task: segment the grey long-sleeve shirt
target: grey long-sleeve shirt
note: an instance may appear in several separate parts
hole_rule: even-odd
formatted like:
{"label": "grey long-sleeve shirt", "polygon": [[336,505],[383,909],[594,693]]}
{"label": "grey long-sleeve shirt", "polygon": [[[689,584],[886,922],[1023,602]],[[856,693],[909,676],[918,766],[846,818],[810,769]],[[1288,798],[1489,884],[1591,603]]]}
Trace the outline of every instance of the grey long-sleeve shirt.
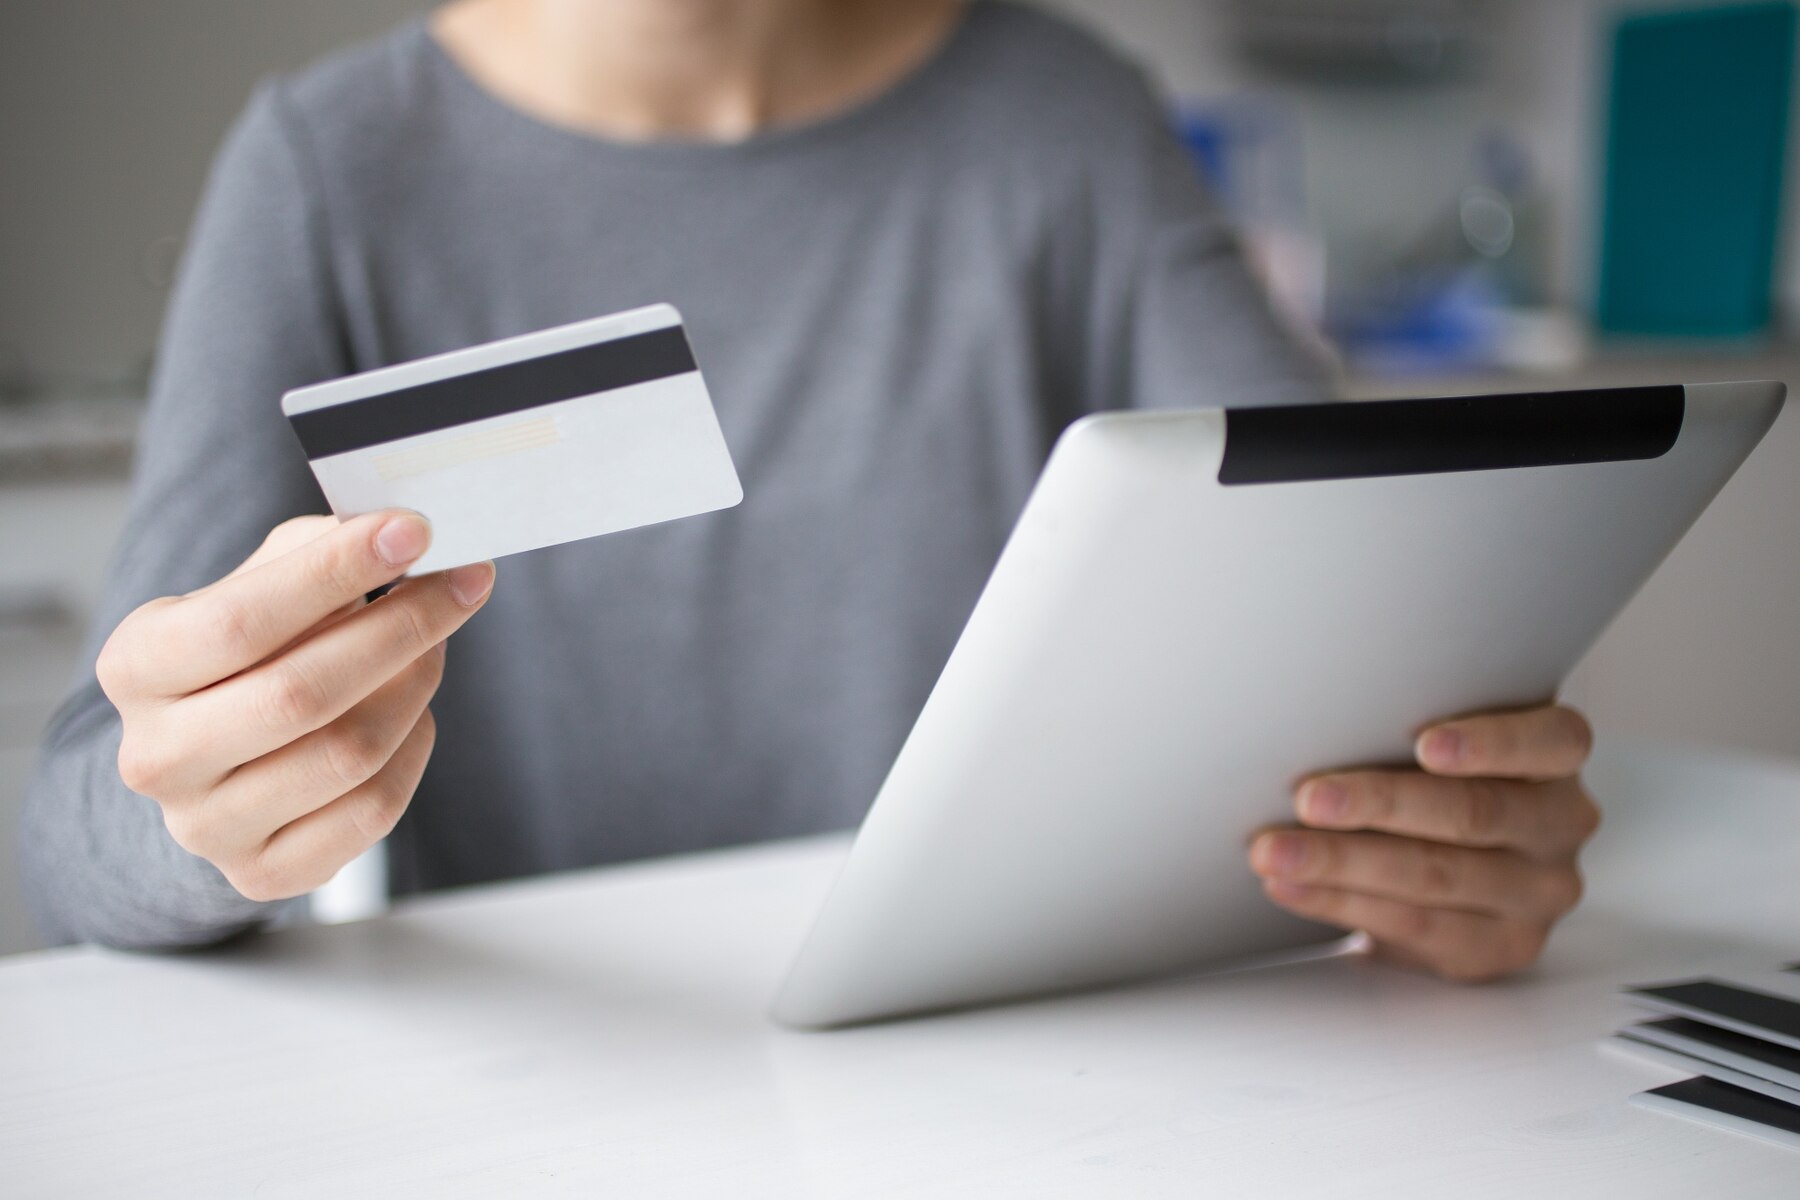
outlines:
{"label": "grey long-sleeve shirt", "polygon": [[[393,883],[402,892],[851,825],[864,813],[964,622],[1056,433],[1078,414],[1111,407],[1249,404],[1314,398],[1319,378],[1279,331],[1139,76],[1079,32],[1024,7],[979,2],[931,61],[879,97],[829,119],[728,145],[611,143],[538,122],[486,94],[415,24],[259,90],[220,152],[168,316],[126,527],[87,652],[136,604],[211,582],[251,552],[271,525],[324,506],[277,403],[286,388],[658,300],[685,313],[747,493],[738,510],[505,559],[492,601],[450,644],[434,759],[389,845]],[[89,670],[54,719],[26,803],[24,845],[28,898],[50,938],[165,947],[218,940],[270,915],[168,839],[155,803],[124,788],[115,769],[120,722]]]}

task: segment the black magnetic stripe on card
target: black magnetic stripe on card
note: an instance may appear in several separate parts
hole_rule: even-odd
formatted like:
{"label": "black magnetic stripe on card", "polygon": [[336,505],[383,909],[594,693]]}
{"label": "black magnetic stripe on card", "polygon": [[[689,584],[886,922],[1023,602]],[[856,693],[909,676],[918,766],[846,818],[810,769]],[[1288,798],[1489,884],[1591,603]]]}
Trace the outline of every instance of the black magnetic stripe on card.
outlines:
{"label": "black magnetic stripe on card", "polygon": [[1549,466],[1656,458],[1668,452],[1679,437],[1685,413],[1684,388],[1664,386],[1430,399],[1354,402],[1226,410],[1226,446],[1217,480],[1224,485],[1264,484]]}
{"label": "black magnetic stripe on card", "polygon": [[[1707,1024],[1690,1018],[1670,1017],[1644,1023],[1626,1030],[1642,1028],[1660,1031],[1668,1035],[1670,1039],[1692,1044],[1705,1050],[1730,1053],[1742,1058],[1756,1061],[1791,1074],[1800,1075],[1800,1051],[1792,1048]],[[1667,1044],[1662,1039],[1653,1044]]]}
{"label": "black magnetic stripe on card", "polygon": [[1649,1090],[1647,1094],[1794,1134],[1800,1135],[1800,1108],[1765,1095],[1706,1077],[1696,1077]]}
{"label": "black magnetic stripe on card", "polygon": [[1703,1020],[1709,1015],[1770,1033],[1794,1043],[1800,1043],[1800,1001],[1764,992],[1733,986],[1711,978],[1631,989],[1631,993],[1697,1012]]}
{"label": "black magnetic stripe on card", "polygon": [[673,326],[500,365],[292,415],[290,421],[309,460],[323,458],[484,419],[692,372],[698,369],[682,326]]}

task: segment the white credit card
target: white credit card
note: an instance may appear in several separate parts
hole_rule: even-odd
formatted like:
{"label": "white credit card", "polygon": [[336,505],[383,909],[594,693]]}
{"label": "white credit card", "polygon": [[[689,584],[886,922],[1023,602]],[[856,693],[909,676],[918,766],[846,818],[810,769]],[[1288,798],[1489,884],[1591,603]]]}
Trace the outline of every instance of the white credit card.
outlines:
{"label": "white credit card", "polygon": [[1667,1047],[1638,1037],[1636,1032],[1641,1026],[1631,1026],[1607,1039],[1607,1048],[1618,1050],[1631,1057],[1693,1075],[1703,1075],[1748,1091],[1753,1091],[1794,1106],[1800,1112],[1800,1091],[1738,1068]]}
{"label": "white credit card", "polygon": [[425,358],[291,391],[281,401],[328,502],[340,518],[389,507],[416,509],[433,523],[433,544],[409,573],[419,574],[726,508],[743,499],[739,481],[677,309],[656,305]]}
{"label": "white credit card", "polygon": [[1703,1076],[1684,1080],[1635,1095],[1631,1103],[1686,1118],[1690,1120],[1791,1148],[1800,1150],[1800,1109],[1768,1096]]}
{"label": "white credit card", "polygon": [[1718,978],[1705,977],[1624,989],[1625,998],[1631,1003],[1800,1051],[1800,999]]}

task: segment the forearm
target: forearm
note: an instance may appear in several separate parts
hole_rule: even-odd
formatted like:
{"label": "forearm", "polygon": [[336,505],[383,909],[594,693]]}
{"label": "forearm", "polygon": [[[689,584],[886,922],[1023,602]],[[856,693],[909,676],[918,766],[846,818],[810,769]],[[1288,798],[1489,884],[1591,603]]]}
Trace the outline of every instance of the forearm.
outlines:
{"label": "forearm", "polygon": [[211,864],[181,849],[168,835],[156,803],[127,789],[117,775],[116,758],[120,729],[117,713],[91,683],[69,700],[53,721],[27,792],[23,816],[22,865],[27,902],[45,938],[52,943],[91,942],[122,948],[169,949],[214,944],[281,913],[283,905],[254,903],[237,893]]}

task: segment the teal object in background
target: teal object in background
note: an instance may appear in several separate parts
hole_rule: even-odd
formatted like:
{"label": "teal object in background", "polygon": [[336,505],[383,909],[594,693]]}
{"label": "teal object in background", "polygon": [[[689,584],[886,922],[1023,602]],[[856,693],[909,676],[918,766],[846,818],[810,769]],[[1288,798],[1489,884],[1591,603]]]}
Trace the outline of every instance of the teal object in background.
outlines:
{"label": "teal object in background", "polygon": [[1785,2],[1661,12],[1630,17],[1620,23],[1614,41],[1597,321],[1605,332],[1644,336],[1731,337],[1758,334],[1771,322],[1773,272],[1777,251],[1796,25],[1795,5]]}

